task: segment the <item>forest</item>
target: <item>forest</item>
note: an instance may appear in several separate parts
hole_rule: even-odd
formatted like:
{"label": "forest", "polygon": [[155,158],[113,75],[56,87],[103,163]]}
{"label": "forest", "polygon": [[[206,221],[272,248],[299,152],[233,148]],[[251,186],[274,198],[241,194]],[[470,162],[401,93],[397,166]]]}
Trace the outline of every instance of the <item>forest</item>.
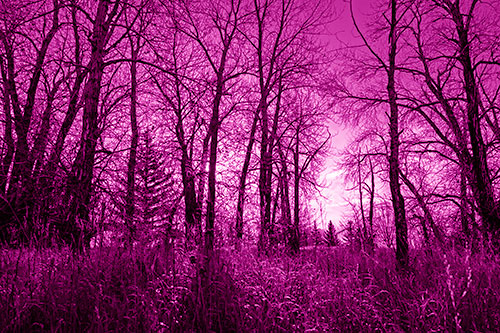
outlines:
{"label": "forest", "polygon": [[492,332],[500,330],[500,6],[495,0],[0,0],[0,332]]}

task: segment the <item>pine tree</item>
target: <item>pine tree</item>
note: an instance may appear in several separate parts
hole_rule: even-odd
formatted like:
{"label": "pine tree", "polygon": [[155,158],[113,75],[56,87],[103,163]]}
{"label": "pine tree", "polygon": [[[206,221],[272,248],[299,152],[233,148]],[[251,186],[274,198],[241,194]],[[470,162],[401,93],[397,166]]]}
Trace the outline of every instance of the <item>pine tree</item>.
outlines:
{"label": "pine tree", "polygon": [[333,221],[330,221],[328,226],[328,230],[326,232],[324,237],[324,241],[326,244],[326,245],[331,247],[340,245],[339,244],[339,242],[335,228],[335,227],[332,222]]}
{"label": "pine tree", "polygon": [[167,170],[165,161],[165,157],[152,140],[152,130],[148,129],[142,136],[138,152],[137,168],[136,193],[135,224],[133,228],[136,240],[145,238],[150,239],[155,235],[156,231],[161,230],[164,234],[168,234],[172,229],[172,219],[174,211],[174,201],[172,197],[172,185],[173,187],[172,173]]}

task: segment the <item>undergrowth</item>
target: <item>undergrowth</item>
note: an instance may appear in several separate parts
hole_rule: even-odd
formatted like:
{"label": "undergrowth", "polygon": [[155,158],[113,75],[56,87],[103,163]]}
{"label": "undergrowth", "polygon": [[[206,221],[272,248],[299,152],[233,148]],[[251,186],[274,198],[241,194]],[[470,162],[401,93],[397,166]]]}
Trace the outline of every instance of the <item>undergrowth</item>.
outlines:
{"label": "undergrowth", "polygon": [[387,332],[496,331],[500,326],[500,266],[497,258],[461,249],[425,253],[414,252],[410,271],[403,273],[394,272],[393,253],[385,249],[377,249],[374,254],[356,253],[344,248],[318,248],[303,250],[297,257],[280,254],[260,257],[250,250],[220,252],[219,259],[206,290],[201,290],[198,262],[192,254],[162,249],[146,249],[98,248],[77,256],[67,249],[3,249],[0,253],[0,326],[3,331],[16,332],[42,331],[59,332],[104,332],[111,331],[134,332],[197,332],[204,326],[206,331],[237,332]]}

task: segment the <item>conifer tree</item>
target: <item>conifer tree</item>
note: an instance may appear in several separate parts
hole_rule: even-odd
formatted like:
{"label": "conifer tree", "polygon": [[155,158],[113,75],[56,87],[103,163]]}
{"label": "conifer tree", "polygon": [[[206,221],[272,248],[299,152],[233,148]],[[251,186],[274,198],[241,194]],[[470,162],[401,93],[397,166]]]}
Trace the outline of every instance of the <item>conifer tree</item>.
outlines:
{"label": "conifer tree", "polygon": [[147,129],[142,135],[141,141],[138,149],[137,164],[134,218],[127,226],[129,236],[131,241],[143,239],[151,239],[160,230],[167,235],[172,229],[172,220],[175,208],[174,199],[172,195],[172,173],[167,170],[166,164],[166,160],[158,146],[153,142],[151,129]]}
{"label": "conifer tree", "polygon": [[330,247],[337,246],[339,245],[339,241],[337,235],[335,227],[332,222],[333,221],[330,221],[326,232],[324,237],[324,241],[326,244],[326,245]]}

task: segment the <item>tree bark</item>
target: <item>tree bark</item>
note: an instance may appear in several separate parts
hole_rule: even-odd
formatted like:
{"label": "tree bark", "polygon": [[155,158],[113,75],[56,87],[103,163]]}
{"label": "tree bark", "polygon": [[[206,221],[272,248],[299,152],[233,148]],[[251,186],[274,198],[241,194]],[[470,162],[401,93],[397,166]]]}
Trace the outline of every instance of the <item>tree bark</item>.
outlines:
{"label": "tree bark", "polygon": [[236,234],[235,246],[238,251],[241,245],[241,241],[243,236],[243,227],[244,205],[245,198],[246,180],[248,173],[253,147],[255,140],[255,135],[259,118],[259,114],[256,112],[253,119],[252,126],[250,132],[249,141],[246,148],[245,158],[244,160],[239,182],[238,193],[237,209],[235,230]]}
{"label": "tree bark", "polygon": [[290,239],[290,249],[293,254],[297,254],[300,250],[300,229],[299,225],[300,221],[300,204],[299,200],[300,184],[300,178],[299,153],[299,132],[300,126],[298,123],[297,126],[295,136],[295,141],[293,153],[294,175],[294,214],[293,225],[291,226]]}
{"label": "tree bark", "polygon": [[130,123],[132,135],[131,140],[128,164],[127,165],[127,178],[125,204],[125,224],[127,227],[129,234],[129,245],[131,249],[134,240],[136,228],[135,223],[135,179],[136,175],[137,153],[139,134],[137,122],[137,61],[139,49],[139,38],[136,46],[131,37],[130,41],[131,51],[130,77],[131,81],[130,104]]}
{"label": "tree bark", "polygon": [[436,239],[440,245],[444,244],[444,238],[440,229],[437,225],[436,225],[428,206],[424,199],[417,189],[413,184],[401,170],[400,175],[404,183],[416,198],[418,204],[424,215],[422,224],[425,226],[425,233],[426,231],[426,226],[429,225],[433,232]]}
{"label": "tree bark", "polygon": [[[282,224],[288,228],[292,225],[290,200],[289,189],[288,168],[286,158],[283,152],[280,141],[278,144],[278,151],[280,159],[281,167],[281,172],[282,176],[280,180],[282,188],[281,195],[281,216]],[[289,229],[287,232],[289,233]],[[290,235],[287,236],[290,237]]]}
{"label": "tree bark", "polygon": [[65,197],[66,209],[65,224],[62,228],[61,233],[62,239],[76,249],[80,251],[89,245],[93,227],[89,225],[90,200],[92,193],[92,181],[97,141],[100,134],[98,119],[98,109],[104,65],[105,47],[108,40],[108,35],[111,22],[117,13],[120,1],[116,1],[110,13],[108,13],[109,0],[99,0],[91,40],[92,50],[88,67],[89,75],[83,91],[83,127],[78,152],[67,181],[67,189]]}
{"label": "tree bark", "polygon": [[7,79],[7,75],[3,59],[1,59],[0,63],[0,67],[2,75],[3,91],[3,108],[5,119],[4,137],[4,141],[6,146],[5,154],[2,160],[2,172],[0,182],[0,191],[3,197],[6,195],[9,173],[10,166],[13,158],[15,149],[15,145],[13,137],[12,119],[11,110],[11,103],[8,84]]}
{"label": "tree bark", "polygon": [[396,31],[397,19],[397,4],[396,0],[391,0],[391,14],[389,44],[389,65],[387,70],[388,78],[387,88],[390,108],[389,125],[390,144],[389,167],[389,175],[393,209],[395,218],[396,240],[396,252],[397,268],[401,270],[407,270],[409,262],[409,255],[406,217],[404,199],[401,192],[401,188],[399,180],[400,169],[399,160],[399,149],[400,145],[399,136],[399,128],[398,123],[399,113],[397,101],[397,95],[395,87],[396,55],[397,51],[397,35]]}
{"label": "tree bark", "polygon": [[[484,141],[481,129],[481,120],[480,111],[481,99],[470,54],[470,46],[471,42],[468,35],[470,25],[471,15],[469,15],[464,23],[464,15],[460,12],[459,1],[455,1],[445,0],[446,7],[454,22],[458,37],[457,45],[459,49],[458,59],[462,66],[465,87],[467,107],[467,122],[472,152],[472,171],[475,176],[475,183],[473,187],[475,191],[475,196],[485,232],[492,234],[495,238],[499,238],[498,232],[500,229],[500,215],[499,208],[496,204],[493,188],[487,161],[487,147]],[[471,14],[478,1],[473,1],[470,11]]]}

